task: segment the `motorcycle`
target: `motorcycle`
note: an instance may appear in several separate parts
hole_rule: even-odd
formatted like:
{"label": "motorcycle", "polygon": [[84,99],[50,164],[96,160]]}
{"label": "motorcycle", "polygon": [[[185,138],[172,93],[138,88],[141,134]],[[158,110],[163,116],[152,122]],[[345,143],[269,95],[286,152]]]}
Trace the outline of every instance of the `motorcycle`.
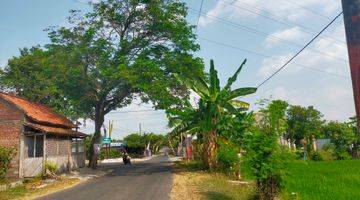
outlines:
{"label": "motorcycle", "polygon": [[131,157],[126,154],[124,155],[123,156],[123,161],[124,165],[131,164]]}

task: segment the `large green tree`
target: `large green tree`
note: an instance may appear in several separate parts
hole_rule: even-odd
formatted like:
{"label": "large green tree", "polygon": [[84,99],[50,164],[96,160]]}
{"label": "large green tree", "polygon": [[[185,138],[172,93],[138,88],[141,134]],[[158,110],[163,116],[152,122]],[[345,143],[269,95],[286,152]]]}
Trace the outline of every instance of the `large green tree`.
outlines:
{"label": "large green tree", "polygon": [[321,134],[321,128],[324,122],[322,118],[323,116],[320,111],[316,110],[313,106],[305,107],[300,106],[296,105],[291,105],[287,112],[287,128],[286,133],[288,138],[298,146],[304,145],[305,153],[311,152],[313,144],[313,139],[317,137]]}
{"label": "large green tree", "polygon": [[350,157],[350,153],[352,152],[352,146],[354,147],[357,141],[357,134],[353,129],[351,125],[347,123],[343,123],[335,121],[330,121],[323,126],[322,133],[324,134],[325,138],[330,138],[332,143],[335,145],[335,152],[338,159],[346,159]]}
{"label": "large green tree", "polygon": [[170,115],[173,114],[178,117],[178,126],[181,131],[196,131],[201,137],[204,143],[204,150],[203,161],[205,165],[211,169],[216,168],[216,156],[218,147],[217,144],[217,139],[220,133],[219,130],[219,122],[226,116],[236,117],[240,111],[242,111],[248,108],[249,104],[238,99],[237,98],[256,92],[256,88],[250,87],[232,89],[231,86],[236,80],[242,68],[246,64],[246,59],[236,71],[234,75],[229,78],[227,84],[222,88],[220,87],[220,83],[214,63],[211,59],[210,64],[209,78],[207,79],[203,77],[197,76],[192,77],[192,78],[184,76],[178,76],[181,81],[193,91],[200,96],[198,103],[197,108],[194,108],[189,104],[179,110],[175,110],[175,112],[170,111]]}
{"label": "large green tree", "polygon": [[[195,43],[195,37],[192,26],[188,25],[186,20],[187,10],[184,3],[178,0],[155,0],[151,1],[137,0],[110,0],[92,4],[92,11],[82,16],[76,11],[72,11],[69,20],[69,27],[49,28],[49,35],[51,42],[42,49],[49,63],[37,65],[42,74],[40,80],[32,80],[42,87],[42,80],[51,77],[56,71],[56,84],[53,89],[59,92],[61,101],[70,102],[70,106],[61,107],[63,111],[71,107],[78,112],[78,117],[87,117],[93,120],[95,124],[95,132],[92,143],[99,143],[101,137],[100,133],[106,114],[113,110],[128,105],[134,97],[139,97],[144,101],[152,101],[156,108],[165,108],[173,104],[181,103],[183,97],[188,95],[187,89],[174,76],[175,72],[181,76],[203,75],[203,66],[201,60],[196,58],[191,54],[200,47]],[[9,64],[2,75],[2,79],[6,79],[6,87],[31,96],[37,92],[25,85],[33,77],[29,77],[20,71],[16,76],[12,76],[13,66]],[[91,155],[89,166],[96,167],[97,159]],[[19,85],[14,84],[19,77],[23,84]],[[32,65],[31,59],[22,63]],[[22,60],[24,56],[20,55],[17,59]],[[50,96],[57,101],[58,97]]]}

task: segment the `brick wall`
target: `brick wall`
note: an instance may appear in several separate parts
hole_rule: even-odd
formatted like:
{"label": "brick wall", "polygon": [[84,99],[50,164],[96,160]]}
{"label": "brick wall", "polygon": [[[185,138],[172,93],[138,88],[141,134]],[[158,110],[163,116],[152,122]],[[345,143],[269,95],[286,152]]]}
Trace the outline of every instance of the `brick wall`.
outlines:
{"label": "brick wall", "polygon": [[70,151],[71,153],[70,140],[67,138],[60,138],[59,136],[58,147],[59,147],[58,150],[59,155],[68,155],[69,153]]}
{"label": "brick wall", "polygon": [[70,140],[66,137],[57,137],[52,135],[48,135],[46,139],[46,154],[49,156],[64,155],[68,155],[71,150],[71,146],[70,144],[71,140]]}
{"label": "brick wall", "polygon": [[52,135],[47,135],[46,138],[46,155],[49,156],[53,156],[57,155],[57,137]]}
{"label": "brick wall", "polygon": [[18,110],[18,109],[7,102],[1,99],[0,100],[0,146],[11,147],[15,148],[16,152],[11,162],[11,166],[7,175],[9,177],[19,177],[19,143],[20,139],[19,139],[22,126],[22,120],[23,116],[22,112]]}

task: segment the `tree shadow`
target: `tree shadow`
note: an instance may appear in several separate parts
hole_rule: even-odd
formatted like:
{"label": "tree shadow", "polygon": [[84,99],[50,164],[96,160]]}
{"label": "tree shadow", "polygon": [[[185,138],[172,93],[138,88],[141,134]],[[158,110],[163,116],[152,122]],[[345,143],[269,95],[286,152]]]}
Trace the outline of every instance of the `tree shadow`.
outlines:
{"label": "tree shadow", "polygon": [[234,200],[233,198],[223,193],[210,191],[209,192],[205,192],[203,193],[206,197],[206,199],[211,200]]}

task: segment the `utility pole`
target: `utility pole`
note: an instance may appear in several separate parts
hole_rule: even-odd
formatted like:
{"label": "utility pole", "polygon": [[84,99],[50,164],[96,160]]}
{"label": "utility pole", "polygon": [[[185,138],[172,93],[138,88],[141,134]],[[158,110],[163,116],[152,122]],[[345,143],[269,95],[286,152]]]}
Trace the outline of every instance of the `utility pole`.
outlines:
{"label": "utility pole", "polygon": [[344,20],[346,35],[348,51],[350,67],[352,81],[354,98],[356,112],[357,126],[359,131],[360,125],[360,0],[342,0],[342,4]]}

